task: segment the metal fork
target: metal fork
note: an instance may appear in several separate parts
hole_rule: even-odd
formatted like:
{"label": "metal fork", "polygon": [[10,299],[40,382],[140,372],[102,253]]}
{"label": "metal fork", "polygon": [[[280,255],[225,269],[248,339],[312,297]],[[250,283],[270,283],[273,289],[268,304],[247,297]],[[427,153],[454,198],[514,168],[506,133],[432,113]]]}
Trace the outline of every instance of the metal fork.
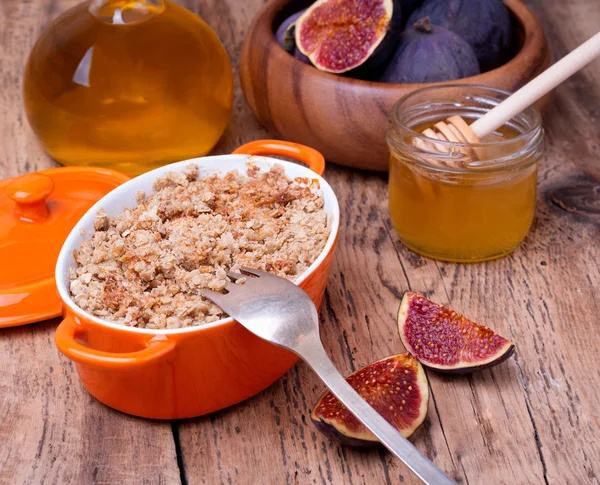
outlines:
{"label": "metal fork", "polygon": [[[246,328],[262,339],[290,350],[306,361],[332,392],[381,442],[388,449],[401,460],[427,485],[454,485],[450,479],[382,417],[348,384],[329,359],[321,343],[319,332],[318,315],[315,305],[307,294],[295,284],[283,278],[256,269],[241,267],[242,274],[227,271],[228,277],[233,281],[227,284],[223,293],[210,290],[202,290],[200,294],[211,300]],[[246,278],[242,285],[234,282],[241,278]]]}

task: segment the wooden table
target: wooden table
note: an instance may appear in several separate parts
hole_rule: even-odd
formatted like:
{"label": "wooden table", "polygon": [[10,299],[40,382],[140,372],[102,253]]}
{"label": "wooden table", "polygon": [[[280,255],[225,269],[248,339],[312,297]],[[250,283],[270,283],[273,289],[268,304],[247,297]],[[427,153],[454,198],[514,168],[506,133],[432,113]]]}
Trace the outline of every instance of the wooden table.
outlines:
{"label": "wooden table", "polygon": [[[489,325],[518,344],[516,356],[503,365],[465,377],[444,377],[428,371],[433,396],[425,424],[413,435],[412,442],[461,484],[592,484],[600,481],[600,318],[600,208],[596,199],[584,195],[600,187],[600,60],[558,88],[555,102],[545,118],[547,148],[540,167],[538,211],[533,228],[523,246],[509,257],[485,264],[459,265],[435,262],[411,253],[399,243],[388,217],[385,176],[330,166],[325,174],[340,198],[342,211],[341,238],[321,315],[324,344],[338,368],[347,373],[384,356],[403,351],[394,319],[402,292],[411,288]],[[418,483],[417,479],[383,449],[364,451],[341,447],[316,432],[308,414],[324,387],[301,362],[274,385],[248,401],[209,416],[177,422],[156,422],[131,417],[109,409],[89,396],[80,383],[73,364],[59,354],[52,340],[57,320],[0,331],[0,484],[7,484],[314,484],[351,484]],[[0,178],[53,166],[32,135],[23,112],[20,87],[25,58],[36,37],[50,21],[78,0],[1,0],[0,15]],[[560,57],[600,29],[599,0],[535,0],[530,2],[545,26],[555,56]],[[216,30],[236,64],[245,30],[263,0],[192,0],[180,2],[202,16]],[[257,125],[238,88],[231,123],[215,153],[224,153],[249,140],[273,135]]]}

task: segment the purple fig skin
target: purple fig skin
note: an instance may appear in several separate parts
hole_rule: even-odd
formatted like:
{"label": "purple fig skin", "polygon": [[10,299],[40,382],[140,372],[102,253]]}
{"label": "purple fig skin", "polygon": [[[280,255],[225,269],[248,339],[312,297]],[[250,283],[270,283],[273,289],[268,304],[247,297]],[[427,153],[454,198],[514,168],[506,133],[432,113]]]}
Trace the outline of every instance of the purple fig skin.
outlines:
{"label": "purple fig skin", "polygon": [[[443,374],[450,375],[460,375],[469,374],[478,371],[490,368],[502,363],[509,359],[514,353],[516,348],[514,345],[500,357],[496,360],[487,364],[483,365],[474,365],[469,367],[465,367],[454,369],[448,369],[430,368],[436,372]],[[425,365],[427,368],[427,364],[422,364]]]}
{"label": "purple fig skin", "polygon": [[288,52],[292,53],[296,50],[294,37],[293,32],[286,43],[286,35],[290,29],[294,26],[297,19],[303,14],[306,9],[303,10],[295,13],[286,19],[280,24],[275,33],[275,37],[277,42],[282,48]]}
{"label": "purple fig skin", "polygon": [[325,422],[311,418],[312,421],[316,428],[322,433],[333,440],[338,442],[343,445],[352,447],[365,448],[371,448],[380,446],[380,441],[370,441],[354,438],[346,435],[337,430],[335,427]]}
{"label": "purple fig skin", "polygon": [[512,56],[513,35],[510,14],[502,0],[425,0],[422,6],[412,13],[408,19],[407,26],[411,26],[420,18],[428,16],[432,24],[438,25],[451,31],[464,39],[473,49],[483,72],[496,68],[505,63]]}
{"label": "purple fig skin", "polygon": [[309,58],[300,52],[298,48],[296,47],[294,50],[294,57],[304,63],[309,65],[313,65],[312,64]]}
{"label": "purple fig skin", "polygon": [[402,34],[400,43],[393,57],[378,80],[382,82],[393,83],[430,83],[447,81],[469,77],[480,73],[479,66],[475,55],[468,43],[450,31],[430,23],[426,17],[419,20]]}

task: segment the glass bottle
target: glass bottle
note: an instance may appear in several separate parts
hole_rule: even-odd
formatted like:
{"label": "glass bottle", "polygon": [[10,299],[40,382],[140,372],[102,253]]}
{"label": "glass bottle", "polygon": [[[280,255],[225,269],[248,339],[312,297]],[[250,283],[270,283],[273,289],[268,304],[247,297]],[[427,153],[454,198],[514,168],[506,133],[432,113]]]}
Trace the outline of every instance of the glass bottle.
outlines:
{"label": "glass bottle", "polygon": [[205,155],[213,148],[225,129],[232,108],[233,80],[231,65],[223,45],[205,22],[184,8],[165,0],[92,0],[81,4],[67,11],[42,33],[30,53],[24,77],[24,101],[29,122],[48,153],[60,163],[66,165],[92,165],[111,168],[135,175],[174,161]]}

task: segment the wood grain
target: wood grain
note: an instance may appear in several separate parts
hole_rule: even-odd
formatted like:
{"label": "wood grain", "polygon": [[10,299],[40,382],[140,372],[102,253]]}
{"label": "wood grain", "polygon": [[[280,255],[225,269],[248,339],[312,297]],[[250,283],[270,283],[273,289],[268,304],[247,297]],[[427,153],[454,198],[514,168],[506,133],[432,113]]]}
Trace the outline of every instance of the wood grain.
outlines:
{"label": "wood grain", "polygon": [[[533,229],[521,248],[507,258],[485,264],[458,265],[427,260],[408,251],[399,242],[389,222],[385,176],[330,165],[325,174],[339,197],[342,214],[340,242],[322,311],[322,335],[328,353],[341,371],[348,373],[374,360],[404,350],[396,333],[395,316],[403,290],[412,289],[463,312],[476,321],[484,322],[518,344],[516,356],[501,366],[465,377],[445,377],[428,371],[433,397],[426,422],[411,440],[460,483],[472,485],[587,484],[600,483],[600,371],[597,363],[600,272],[600,226],[590,196],[564,198],[579,186],[599,186],[600,107],[600,63],[596,61],[558,89],[552,108],[545,117],[547,148],[540,166],[538,208]],[[324,387],[302,362],[272,386],[248,401],[209,416],[173,423],[155,422],[128,417],[104,407],[88,395],[79,382],[74,366],[60,355],[52,342],[56,320],[0,332],[0,484],[102,483],[263,484],[417,484],[415,477],[383,450],[362,451],[341,447],[316,432],[307,415]],[[41,151],[28,127],[21,105],[20,84],[25,56],[42,27],[76,0],[0,2],[0,178],[54,165]],[[560,57],[597,31],[600,24],[600,8],[596,0],[533,0],[528,2],[543,23],[554,55]],[[236,68],[244,35],[262,0],[188,0],[179,2],[203,16],[223,40]],[[238,84],[231,122],[215,153],[226,153],[246,141],[272,135],[258,124],[245,103]]]}
{"label": "wood grain", "polygon": [[[310,4],[310,0],[293,3],[288,0],[272,0],[262,9],[249,29],[240,58],[240,80],[248,104],[261,122],[273,129],[284,138],[311,146],[321,151],[326,159],[347,166],[380,171],[388,171],[389,154],[385,140],[389,116],[397,100],[413,91],[434,84],[391,84],[365,81],[323,72],[301,62],[281,49],[274,40],[272,27],[303,6]],[[523,41],[518,53],[507,63],[499,68],[465,79],[449,82],[479,84],[514,91],[548,67],[551,61],[542,28],[535,16],[520,0],[506,0]],[[543,108],[550,98],[546,95],[538,104]]]}
{"label": "wood grain", "polygon": [[92,398],[81,386],[73,364],[60,355],[55,346],[53,334],[57,321],[53,320],[35,325],[5,329],[0,334],[0,359],[2,366],[0,383],[0,485],[27,484],[110,483],[153,484],[177,483],[180,477],[171,427],[168,422],[150,422],[128,416],[109,409]]}

